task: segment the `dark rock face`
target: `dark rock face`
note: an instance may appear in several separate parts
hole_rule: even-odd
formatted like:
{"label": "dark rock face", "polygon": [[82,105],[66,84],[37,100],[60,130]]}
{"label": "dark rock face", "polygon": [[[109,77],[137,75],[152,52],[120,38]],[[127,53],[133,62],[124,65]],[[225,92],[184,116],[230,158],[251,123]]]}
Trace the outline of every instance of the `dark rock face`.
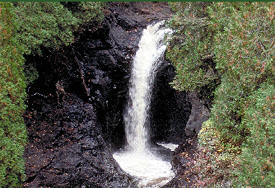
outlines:
{"label": "dark rock face", "polygon": [[192,105],[192,108],[190,116],[188,121],[186,125],[185,132],[187,136],[193,136],[196,134],[198,134],[201,128],[203,122],[207,120],[209,117],[209,111],[206,106],[203,105],[198,97],[196,93],[189,93],[188,96],[188,101],[190,101]]}
{"label": "dark rock face", "polygon": [[108,148],[102,136],[102,131],[100,125],[96,119],[95,109],[92,104],[87,103],[73,95],[69,94],[65,96],[61,106],[53,106],[51,100],[45,100],[37,98],[32,100],[32,107],[33,111],[29,111],[26,115],[26,123],[28,127],[29,137],[30,142],[25,151],[27,179],[24,186],[31,187],[79,187],[83,186],[92,187],[127,187],[130,183],[130,178],[123,173],[115,162],[111,155],[111,151]]}
{"label": "dark rock face", "polygon": [[136,24],[132,27],[133,31],[126,31],[118,25],[114,14],[109,14],[100,27],[94,30],[92,24],[83,32],[76,43],[60,52],[53,53],[45,51],[43,57],[27,57],[28,62],[33,62],[39,73],[39,78],[28,89],[28,108],[25,119],[28,130],[29,142],[25,151],[27,181],[24,184],[29,187],[114,187],[129,187],[132,183],[131,178],[122,171],[112,157],[111,145],[122,145],[124,135],[123,121],[122,117],[123,107],[127,97],[130,62],[137,46],[142,27],[136,29]]}
{"label": "dark rock face", "polygon": [[160,66],[156,75],[153,89],[152,93],[151,112],[151,125],[150,129],[151,137],[153,142],[163,142],[161,141],[178,143],[185,139],[185,133],[184,129],[189,117],[191,109],[191,104],[187,100],[185,92],[180,92],[173,89],[169,83],[172,81],[175,75],[175,70],[173,66],[168,62],[164,61]]}

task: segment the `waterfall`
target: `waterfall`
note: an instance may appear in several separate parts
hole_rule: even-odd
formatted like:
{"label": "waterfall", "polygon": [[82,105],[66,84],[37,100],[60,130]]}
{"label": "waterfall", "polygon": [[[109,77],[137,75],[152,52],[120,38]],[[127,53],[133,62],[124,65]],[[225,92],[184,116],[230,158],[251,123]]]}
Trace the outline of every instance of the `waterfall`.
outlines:
{"label": "waterfall", "polygon": [[126,109],[126,113],[124,117],[125,126],[127,141],[131,150],[142,151],[147,149],[148,135],[146,125],[148,115],[148,111],[150,106],[152,85],[154,78],[154,73],[160,63],[159,59],[163,54],[165,50],[166,46],[161,43],[166,33],[170,31],[169,29],[158,29],[164,22],[160,22],[154,25],[149,25],[143,32],[142,37],[139,43],[139,49],[136,54],[133,64],[131,77],[130,81],[129,96],[130,100]]}
{"label": "waterfall", "polygon": [[124,150],[116,153],[113,156],[119,164],[122,169],[131,175],[138,178],[140,180],[139,187],[160,187],[169,181],[174,175],[173,170],[172,172],[170,162],[164,160],[156,154],[150,151],[149,140],[149,135],[147,130],[148,120],[148,111],[150,107],[152,85],[154,80],[156,70],[161,61],[166,48],[166,46],[163,42],[165,35],[173,32],[169,29],[160,27],[165,23],[163,21],[149,26],[143,31],[139,44],[139,48],[134,58],[130,80],[129,95],[129,100],[124,115],[125,129],[127,141],[128,144]]}

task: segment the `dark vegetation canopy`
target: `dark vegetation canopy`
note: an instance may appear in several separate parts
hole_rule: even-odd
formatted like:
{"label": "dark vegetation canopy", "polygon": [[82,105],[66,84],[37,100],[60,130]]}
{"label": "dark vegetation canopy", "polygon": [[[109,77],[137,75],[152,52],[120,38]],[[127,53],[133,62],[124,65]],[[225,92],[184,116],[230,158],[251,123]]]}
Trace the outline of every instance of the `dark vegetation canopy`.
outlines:
{"label": "dark vegetation canopy", "polygon": [[[222,185],[229,181],[231,186],[275,187],[274,156],[275,129],[274,114],[274,101],[275,97],[274,78],[274,3],[186,3],[169,3],[175,15],[169,20],[169,26],[175,31],[169,45],[166,56],[174,65],[177,73],[172,85],[175,89],[182,91],[194,91],[198,93],[202,100],[211,100],[211,113],[209,121],[205,122],[199,135],[200,146],[208,156],[208,159],[198,158],[199,180],[207,185]],[[32,2],[4,3],[0,2],[0,9],[0,141],[0,187],[21,187],[25,177],[23,154],[27,139],[27,133],[24,123],[23,114],[25,109],[26,85],[38,77],[37,73],[31,65],[24,65],[24,55],[33,54],[43,56],[43,49],[56,51],[75,42],[76,38],[74,33],[82,31],[87,23],[93,22],[98,25],[103,19],[103,4],[99,2],[36,3]]]}

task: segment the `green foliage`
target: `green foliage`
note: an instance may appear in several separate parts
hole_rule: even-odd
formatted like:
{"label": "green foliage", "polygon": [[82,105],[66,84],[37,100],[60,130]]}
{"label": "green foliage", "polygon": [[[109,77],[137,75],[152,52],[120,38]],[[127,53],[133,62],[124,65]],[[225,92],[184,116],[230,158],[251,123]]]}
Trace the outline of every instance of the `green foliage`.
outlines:
{"label": "green foliage", "polygon": [[33,66],[34,65],[30,63],[28,64],[24,64],[24,72],[26,80],[26,85],[29,85],[30,84],[38,78],[39,76],[37,69]]}
{"label": "green foliage", "polygon": [[234,162],[235,154],[233,153],[225,152],[225,147],[221,143],[220,138],[220,133],[211,120],[207,120],[209,121],[204,122],[201,130],[198,136],[199,140],[198,154],[196,158],[195,168],[197,171],[198,177],[200,184],[207,185],[213,187],[224,187],[225,184],[230,185],[231,172],[234,167]]}
{"label": "green foliage", "polygon": [[[239,165],[244,168],[238,171],[239,182],[258,187],[265,186],[271,186],[274,179],[274,149],[272,145],[274,132],[274,121],[271,115],[264,114],[260,105],[267,105],[262,103],[265,97],[274,95],[274,87],[270,87],[275,84],[274,75],[274,9],[274,3],[261,3],[257,2],[249,3],[221,3],[204,4],[196,3],[180,3],[172,4],[173,10],[177,12],[170,22],[171,27],[176,31],[168,49],[167,56],[171,62],[176,66],[177,75],[173,83],[176,89],[188,91],[201,91],[206,86],[210,85],[215,86],[218,78],[220,83],[214,92],[214,99],[210,117],[211,124],[218,133],[218,145],[222,148],[224,156],[230,155],[233,156],[241,153]],[[209,57],[213,60],[213,64],[208,63],[212,61],[204,61],[205,56]],[[272,109],[269,104],[269,109],[265,109],[267,114]],[[205,147],[211,147],[210,142]]]}
{"label": "green foliage", "polygon": [[[75,32],[80,30],[82,25],[94,21],[98,23],[102,21],[104,16],[102,10],[103,4],[100,2],[76,2],[72,3],[48,2],[19,2],[14,4],[15,19],[18,24],[18,29],[16,37],[20,43],[24,50],[24,54],[30,54],[30,53],[42,55],[41,48],[47,48],[51,50],[58,50],[64,46],[69,45],[75,41],[74,32]],[[33,65],[29,64],[24,66],[28,85],[39,76]]]}
{"label": "green foliage", "polygon": [[25,108],[24,100],[26,95],[25,92],[26,85],[23,70],[23,65],[24,61],[22,49],[16,39],[16,29],[17,23],[14,18],[15,16],[12,11],[12,5],[9,3],[0,3],[0,76],[1,74],[0,83],[0,156],[0,187],[20,187],[22,182],[24,179],[24,162],[23,157],[24,147],[26,143],[27,135],[22,115],[23,115]]}
{"label": "green foliage", "polygon": [[25,53],[29,54],[33,51],[40,52],[40,46],[42,45],[46,47],[54,48],[58,48],[62,45],[68,45],[73,42],[73,32],[76,28],[78,23],[78,19],[74,17],[70,11],[66,9],[63,5],[57,2],[22,2],[20,3],[15,3],[15,10],[17,22],[19,23],[18,38],[20,42],[24,47]]}
{"label": "green foliage", "polygon": [[220,85],[215,92],[215,103],[212,109],[212,113],[211,117],[216,126],[221,130],[223,141],[225,144],[229,143],[235,145],[241,145],[250,131],[242,121],[246,109],[248,97],[257,90],[260,84],[265,82],[272,83],[274,80],[274,73],[272,70],[272,50],[274,55],[272,36],[272,32],[274,35],[274,23],[269,16],[274,8],[272,10],[272,4],[264,3],[220,3],[208,8],[211,20],[211,26],[217,30],[214,40],[215,47],[214,50],[216,67],[222,75],[222,80]]}
{"label": "green foliage", "polygon": [[100,2],[81,2],[77,3],[65,3],[69,10],[71,10],[74,16],[79,20],[80,20],[80,24],[84,24],[89,22],[92,21],[100,22],[103,20],[104,16],[102,10],[102,8],[104,4]]}
{"label": "green foliage", "polygon": [[243,145],[242,149],[242,153],[240,157],[240,168],[236,169],[236,174],[238,178],[238,182],[235,183],[253,187],[275,187],[275,168],[274,164],[275,156],[275,150],[274,146],[275,140],[275,130],[274,109],[275,89],[274,85],[272,85],[265,83],[254,94],[249,97],[250,104],[245,112],[243,121],[242,122],[250,131],[250,135],[247,140]]}
{"label": "green foliage", "polygon": [[66,46],[74,42],[74,37],[73,33],[78,29],[80,25],[86,23],[90,21],[95,20],[99,22],[102,21],[103,16],[102,11],[102,3],[98,2],[84,2],[76,3],[72,10],[72,11],[65,7],[62,3],[58,2],[17,2],[19,3],[14,3],[15,7],[16,19],[19,25],[18,33],[17,37],[21,44],[25,49],[24,53],[28,54],[36,52],[41,55],[41,46],[52,49],[57,50],[61,47],[65,45]]}
{"label": "green foliage", "polygon": [[208,3],[193,3],[187,2],[185,3],[180,3],[172,4],[172,9],[177,11],[175,15],[170,21],[170,26],[174,31],[174,35],[171,44],[168,48],[167,58],[174,63],[177,72],[176,77],[172,83],[175,88],[179,90],[198,91],[204,86],[211,85],[212,88],[215,84],[213,84],[218,78],[217,74],[215,74],[215,67],[211,61],[209,61],[209,57],[212,57],[213,49],[212,41],[213,39],[213,32],[208,28],[209,20],[205,12]]}

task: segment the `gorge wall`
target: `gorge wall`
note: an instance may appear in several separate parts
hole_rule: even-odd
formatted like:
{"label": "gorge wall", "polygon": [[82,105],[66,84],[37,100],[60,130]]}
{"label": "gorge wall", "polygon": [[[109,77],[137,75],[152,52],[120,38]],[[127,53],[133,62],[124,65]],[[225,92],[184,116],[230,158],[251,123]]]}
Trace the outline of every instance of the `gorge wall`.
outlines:
{"label": "gorge wall", "polygon": [[[33,187],[121,187],[135,186],[131,177],[124,173],[112,157],[112,152],[125,144],[125,138],[123,118],[124,108],[127,100],[128,84],[132,59],[136,51],[142,30],[150,23],[159,20],[167,19],[170,15],[170,11],[166,3],[108,3],[105,12],[105,18],[101,26],[87,25],[84,31],[79,33],[77,41],[72,45],[57,52],[52,52],[45,49],[42,57],[36,56],[26,56],[27,64],[33,64],[38,71],[40,77],[32,84],[28,86],[27,110],[25,114],[25,122],[27,126],[29,143],[25,149],[26,171],[27,179],[24,186]],[[152,126],[150,130],[152,142],[162,141],[179,142],[185,137],[184,129],[191,110],[191,105],[187,101],[185,93],[175,91],[169,84],[175,74],[173,66],[164,61],[157,73],[152,96],[152,105],[150,110]]]}

